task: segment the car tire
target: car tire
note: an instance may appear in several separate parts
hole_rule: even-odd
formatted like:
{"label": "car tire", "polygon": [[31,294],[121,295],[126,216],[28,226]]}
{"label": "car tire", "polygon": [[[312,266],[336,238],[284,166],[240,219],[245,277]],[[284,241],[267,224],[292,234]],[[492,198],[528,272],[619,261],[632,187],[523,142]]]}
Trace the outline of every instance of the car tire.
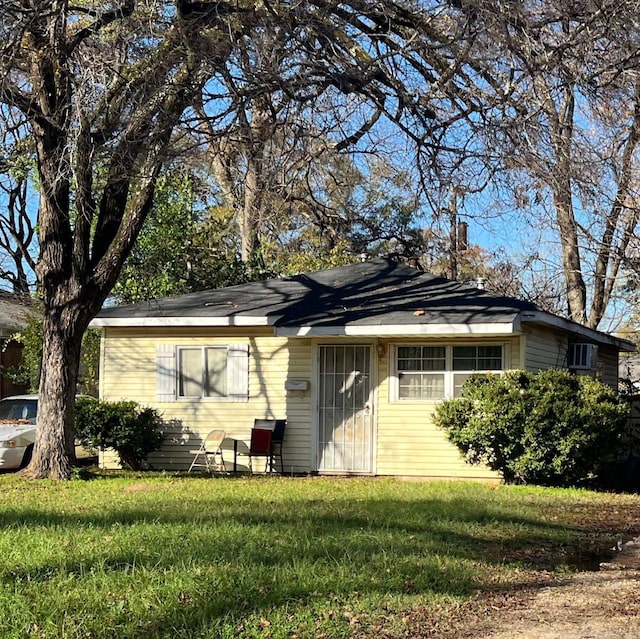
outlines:
{"label": "car tire", "polygon": [[28,465],[31,460],[33,452],[34,446],[34,444],[30,444],[26,449],[20,466],[20,469],[24,468]]}

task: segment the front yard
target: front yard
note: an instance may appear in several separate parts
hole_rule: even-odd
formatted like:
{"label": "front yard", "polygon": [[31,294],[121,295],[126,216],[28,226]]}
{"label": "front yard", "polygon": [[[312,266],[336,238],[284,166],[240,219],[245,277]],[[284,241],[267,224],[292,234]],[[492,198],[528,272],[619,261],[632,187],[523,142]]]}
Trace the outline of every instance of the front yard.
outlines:
{"label": "front yard", "polygon": [[31,637],[64,638],[232,638],[403,637],[418,610],[425,637],[479,593],[512,591],[548,579],[550,573],[594,566],[617,540],[640,534],[640,497],[578,491],[496,486],[458,482],[416,483],[382,479],[204,478],[164,475],[104,475],[89,480],[63,483],[27,482],[12,475],[0,475],[0,625],[3,639]]}

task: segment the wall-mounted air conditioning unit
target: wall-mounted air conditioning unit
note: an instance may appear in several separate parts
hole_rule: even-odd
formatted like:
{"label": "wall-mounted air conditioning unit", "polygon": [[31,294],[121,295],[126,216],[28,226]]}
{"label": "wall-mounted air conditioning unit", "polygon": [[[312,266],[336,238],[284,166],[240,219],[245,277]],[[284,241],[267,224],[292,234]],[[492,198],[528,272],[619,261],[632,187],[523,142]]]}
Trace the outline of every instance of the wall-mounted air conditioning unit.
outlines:
{"label": "wall-mounted air conditioning unit", "polygon": [[593,344],[585,343],[574,343],[569,345],[568,360],[568,366],[570,369],[585,370],[595,370],[597,366],[598,346]]}

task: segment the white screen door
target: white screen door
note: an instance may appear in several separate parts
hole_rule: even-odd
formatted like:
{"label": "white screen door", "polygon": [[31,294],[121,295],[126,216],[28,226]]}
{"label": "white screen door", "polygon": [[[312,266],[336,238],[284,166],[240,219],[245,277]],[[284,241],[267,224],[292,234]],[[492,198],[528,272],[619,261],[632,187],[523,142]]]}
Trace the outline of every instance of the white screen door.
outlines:
{"label": "white screen door", "polygon": [[371,362],[371,347],[367,345],[320,345],[319,349],[318,418],[318,470],[340,472],[372,472]]}

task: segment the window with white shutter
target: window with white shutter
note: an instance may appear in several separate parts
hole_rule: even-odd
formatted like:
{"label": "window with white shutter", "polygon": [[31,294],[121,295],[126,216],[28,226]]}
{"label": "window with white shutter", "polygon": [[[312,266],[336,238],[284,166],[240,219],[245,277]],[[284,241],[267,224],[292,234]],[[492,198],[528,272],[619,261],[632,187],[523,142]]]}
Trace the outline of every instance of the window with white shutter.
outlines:
{"label": "window with white shutter", "polygon": [[157,353],[158,389],[158,401],[193,400],[203,399],[236,402],[247,402],[249,397],[249,344],[234,344],[226,346],[175,346],[159,345]]}
{"label": "window with white shutter", "polygon": [[174,346],[169,344],[157,344],[157,402],[171,402],[176,400],[176,373],[175,375],[176,366],[175,359],[176,355]]}

